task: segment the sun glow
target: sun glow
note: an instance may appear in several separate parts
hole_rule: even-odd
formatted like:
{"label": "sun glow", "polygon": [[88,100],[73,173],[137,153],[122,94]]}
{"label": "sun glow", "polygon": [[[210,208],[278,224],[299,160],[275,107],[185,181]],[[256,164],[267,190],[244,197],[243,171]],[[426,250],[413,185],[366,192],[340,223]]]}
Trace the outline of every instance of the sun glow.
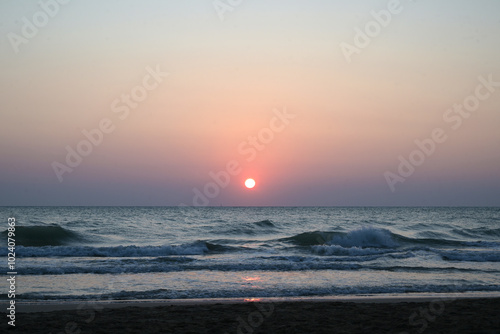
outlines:
{"label": "sun glow", "polygon": [[250,178],[245,181],[245,186],[249,189],[254,188],[256,184],[255,180]]}

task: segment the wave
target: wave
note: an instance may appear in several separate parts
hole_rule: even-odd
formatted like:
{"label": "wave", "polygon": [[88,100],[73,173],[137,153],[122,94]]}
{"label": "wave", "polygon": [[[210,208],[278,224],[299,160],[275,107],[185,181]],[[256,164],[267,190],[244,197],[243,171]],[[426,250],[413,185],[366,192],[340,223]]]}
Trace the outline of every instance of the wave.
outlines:
{"label": "wave", "polygon": [[[496,292],[500,291],[500,285],[491,284],[487,285],[476,284],[458,285],[423,285],[399,286],[361,286],[339,287],[333,286],[328,288],[324,287],[280,288],[253,289],[251,293],[251,297],[285,297],[328,296],[365,295],[388,294],[419,293],[455,293],[478,292]],[[16,295],[17,299],[33,301],[50,300],[79,300],[83,301],[87,300],[91,301],[100,300],[127,300],[172,299],[211,298],[244,298],[249,297],[249,292],[243,289],[239,290],[228,290],[216,289],[212,290],[200,289],[181,290],[169,289],[153,289],[155,290],[137,291],[126,291],[108,292],[101,294],[75,295],[49,295],[45,293],[27,293]]]}
{"label": "wave", "polygon": [[470,250],[466,251],[462,251],[456,250],[454,251],[439,251],[440,255],[442,256],[443,260],[451,261],[478,262],[500,262],[500,251],[472,251]]}
{"label": "wave", "polygon": [[277,227],[271,220],[265,220],[260,221],[240,224],[232,226],[227,229],[220,232],[222,234],[245,235],[254,235],[259,234],[274,233]]}
{"label": "wave", "polygon": [[321,231],[305,232],[288,238],[280,239],[282,241],[291,242],[298,245],[303,246],[330,245],[344,247],[363,247],[389,248],[398,246],[398,243],[394,241],[393,236],[396,235],[385,229],[368,227],[364,227],[359,229],[348,232],[325,232]]}
{"label": "wave", "polygon": [[211,243],[202,241],[181,245],[157,246],[138,246],[134,245],[126,246],[101,247],[81,246],[57,246],[27,247],[19,246],[16,248],[18,256],[27,257],[158,257],[172,255],[202,255],[211,252],[221,252],[230,249],[231,247]]}
{"label": "wave", "polygon": [[483,240],[473,241],[453,240],[441,238],[411,238],[396,234],[393,234],[393,238],[403,246],[413,246],[420,245],[418,246],[439,247],[477,247],[496,248],[500,247],[500,242],[492,241],[481,241]]}
{"label": "wave", "polygon": [[265,228],[272,227],[276,227],[274,223],[271,221],[266,219],[261,221],[255,222],[253,224],[260,227],[267,227]]}
{"label": "wave", "polygon": [[[334,232],[316,231],[300,233],[287,238],[253,241],[246,237],[243,243],[226,239],[205,241],[201,240],[192,243],[156,246],[138,246],[134,245],[118,246],[92,246],[80,243],[87,241],[77,233],[55,224],[40,226],[18,226],[16,230],[17,254],[23,257],[117,257],[152,257],[213,254],[218,253],[262,253],[285,254],[290,253],[312,255],[319,257],[333,257],[338,261],[354,262],[367,261],[381,257],[400,258],[412,257],[414,252],[423,252],[440,257],[443,261],[500,262],[500,242],[488,241],[464,241],[434,238],[409,238],[382,228],[365,227],[347,232]],[[273,230],[277,228],[270,219],[246,224],[256,230]],[[7,248],[0,248],[0,256],[7,254]],[[283,247],[284,242],[293,246]],[[73,244],[76,240],[81,244]],[[253,242],[249,247],[246,243]]]}
{"label": "wave", "polygon": [[[73,242],[84,241],[84,238],[75,232],[64,228],[56,224],[50,224],[46,225],[24,226],[16,226],[15,236],[16,244],[22,246],[57,246],[69,244]],[[6,230],[2,232],[5,240],[9,231]]]}
{"label": "wave", "polygon": [[294,236],[280,239],[277,241],[289,242],[301,246],[308,246],[321,245],[325,243],[326,241],[331,239],[333,235],[341,234],[341,232],[330,232],[314,231],[312,232],[306,232],[295,235]]}
{"label": "wave", "polygon": [[363,269],[363,265],[352,263],[299,263],[295,262],[271,263],[227,263],[199,262],[194,259],[188,258],[178,258],[171,263],[165,262],[159,259],[145,261],[139,260],[127,263],[121,263],[114,261],[111,263],[94,263],[88,266],[77,265],[43,266],[32,266],[24,268],[18,266],[18,271],[25,275],[53,275],[76,274],[112,274],[135,273],[139,274],[146,273],[167,273],[172,272],[205,271],[232,272],[236,273],[244,271],[273,271],[290,272],[316,270],[358,270]]}
{"label": "wave", "polygon": [[481,227],[477,228],[455,229],[452,230],[452,232],[458,235],[463,236],[470,238],[486,237],[495,238],[500,237],[500,228],[494,228],[492,229],[484,227]]}
{"label": "wave", "polygon": [[315,231],[302,233],[286,238],[278,239],[278,241],[290,243],[300,246],[311,246],[317,250],[330,246],[334,249],[347,248],[389,248],[412,247],[418,246],[423,247],[479,247],[496,248],[500,247],[500,242],[492,241],[472,241],[452,240],[443,238],[439,238],[437,234],[434,234],[435,238],[413,238],[394,233],[387,229],[370,227],[363,227],[361,228],[347,232],[337,232]]}
{"label": "wave", "polygon": [[346,247],[348,248],[337,245],[316,245],[311,247],[313,252],[319,255],[325,255],[330,256],[334,255],[339,256],[355,256],[378,255],[384,255],[388,253],[392,253],[394,251],[390,249],[389,250],[374,248]]}
{"label": "wave", "polygon": [[393,240],[394,234],[386,229],[367,227],[363,227],[363,228],[348,232],[347,234],[340,236],[335,236],[328,244],[343,246],[341,247],[359,247],[392,248],[398,246],[398,243]]}
{"label": "wave", "polygon": [[236,274],[243,272],[257,271],[276,272],[287,272],[294,273],[304,271],[319,271],[323,270],[346,271],[363,271],[367,270],[380,271],[386,271],[408,273],[436,273],[440,274],[461,273],[490,273],[496,276],[500,271],[492,269],[486,269],[480,270],[472,268],[448,267],[391,266],[373,265],[365,265],[361,263],[329,262],[306,262],[258,263],[237,263],[219,264],[211,262],[204,263],[192,258],[180,257],[173,259],[169,258],[167,262],[160,258],[153,260],[149,260],[145,263],[143,259],[134,261],[125,262],[93,263],[87,266],[75,264],[76,265],[63,265],[55,266],[51,265],[41,266],[18,267],[18,270],[24,275],[54,275],[77,274],[133,274],[156,273],[186,272],[191,271],[197,272],[204,271],[230,272]]}
{"label": "wave", "polygon": [[[30,260],[26,257],[18,266],[18,270],[24,275],[96,274],[149,273],[159,273],[193,271],[208,271],[231,272],[236,273],[246,271],[286,272],[330,270],[341,271],[367,270],[430,273],[428,272],[446,273],[457,272],[488,273],[499,274],[500,267],[491,265],[465,266],[459,263],[463,261],[488,262],[496,262],[500,261],[498,254],[466,254],[458,255],[451,252],[444,254],[436,250],[418,251],[414,250],[396,251],[370,249],[351,248],[344,249],[342,254],[335,256],[301,255],[264,255],[242,258],[240,255],[222,258],[206,257],[197,257],[182,255],[172,255],[140,257],[135,256],[115,257],[87,257],[65,258],[64,256],[53,258],[38,258]],[[444,260],[427,266],[420,261],[423,256],[440,257]],[[129,249],[124,253],[119,255],[133,255]],[[148,255],[154,254],[150,251]]]}

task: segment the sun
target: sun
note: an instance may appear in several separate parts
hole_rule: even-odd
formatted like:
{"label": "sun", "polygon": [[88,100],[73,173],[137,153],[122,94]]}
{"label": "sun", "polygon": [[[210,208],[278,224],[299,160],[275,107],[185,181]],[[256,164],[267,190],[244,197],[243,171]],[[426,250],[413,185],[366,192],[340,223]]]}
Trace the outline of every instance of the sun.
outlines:
{"label": "sun", "polygon": [[249,189],[251,189],[255,187],[256,183],[254,179],[250,178],[245,181],[245,186]]}

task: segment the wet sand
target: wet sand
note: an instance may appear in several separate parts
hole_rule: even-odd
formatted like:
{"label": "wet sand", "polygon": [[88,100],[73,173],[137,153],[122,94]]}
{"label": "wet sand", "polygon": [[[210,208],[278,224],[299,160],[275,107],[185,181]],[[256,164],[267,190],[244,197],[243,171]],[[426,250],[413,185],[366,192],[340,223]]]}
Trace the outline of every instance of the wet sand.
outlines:
{"label": "wet sand", "polygon": [[0,326],[0,332],[41,333],[212,333],[386,333],[500,333],[500,298],[436,299],[428,299],[398,300],[360,300],[347,301],[315,300],[263,302],[241,302],[237,303],[218,301],[207,303],[142,303],[138,304],[122,303],[86,303],[76,307],[64,307],[64,310],[52,311],[48,308],[32,309],[27,312],[17,311],[15,329],[7,324],[9,318],[5,317]]}

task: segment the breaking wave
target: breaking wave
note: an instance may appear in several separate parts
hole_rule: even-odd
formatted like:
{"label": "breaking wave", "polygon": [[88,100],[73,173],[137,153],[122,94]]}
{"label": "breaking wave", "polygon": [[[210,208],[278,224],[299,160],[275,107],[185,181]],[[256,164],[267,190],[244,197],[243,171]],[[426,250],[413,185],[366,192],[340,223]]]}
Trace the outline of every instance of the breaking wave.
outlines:
{"label": "breaking wave", "polygon": [[18,255],[24,257],[158,257],[172,255],[200,255],[212,252],[221,252],[231,247],[200,241],[183,245],[155,246],[138,246],[134,245],[126,246],[102,247],[80,246],[55,246],[33,247],[18,247],[17,250]]}

